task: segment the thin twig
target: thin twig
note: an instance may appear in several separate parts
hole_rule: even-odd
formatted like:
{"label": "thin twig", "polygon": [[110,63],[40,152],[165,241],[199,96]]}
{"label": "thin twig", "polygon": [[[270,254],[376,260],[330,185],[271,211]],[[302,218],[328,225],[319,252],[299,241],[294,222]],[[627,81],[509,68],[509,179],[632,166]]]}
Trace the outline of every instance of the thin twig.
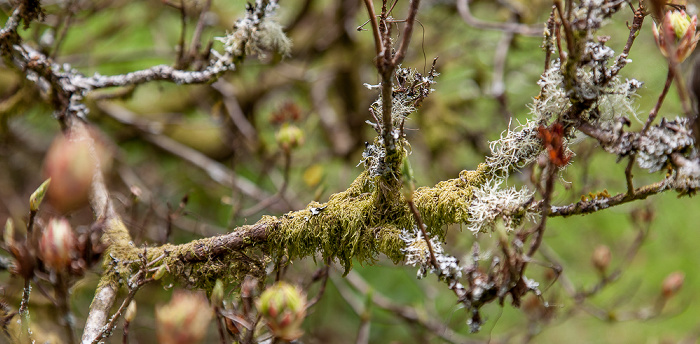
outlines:
{"label": "thin twig", "polygon": [[639,230],[634,240],[628,249],[622,261],[612,272],[602,277],[598,283],[589,289],[579,291],[575,297],[575,299],[583,298],[588,298],[596,294],[608,285],[618,280],[626,270],[626,269],[633,261],[640,249],[648,233],[649,228]]}
{"label": "thin twig", "polygon": [[473,16],[470,9],[469,4],[472,0],[457,0],[457,8],[459,13],[464,21],[471,26],[479,29],[503,31],[526,36],[541,36],[543,32],[543,28],[540,26],[530,26],[517,23],[508,22],[504,23],[487,22],[478,19]]}
{"label": "thin twig", "polygon": [[21,327],[21,336],[27,335],[28,342],[33,342],[32,338],[32,334],[29,326],[30,324],[28,304],[31,291],[30,279],[26,278],[25,277],[22,297],[19,308],[18,313],[20,317]]}
{"label": "thin twig", "polygon": [[[447,326],[439,321],[437,317],[433,316],[425,316],[418,313],[415,308],[407,306],[399,305],[369,285],[356,271],[350,271],[344,280],[361,293],[365,294],[373,288],[372,301],[376,306],[389,312],[408,323],[417,325],[427,330],[448,343],[476,343],[476,341],[472,341],[458,333],[454,332]],[[336,286],[346,300],[352,305],[355,298],[351,298],[346,286],[339,278],[331,277],[335,286]],[[359,306],[357,310],[362,310]]]}
{"label": "thin twig", "polygon": [[279,189],[277,193],[263,200],[257,204],[249,208],[242,211],[240,215],[243,217],[247,217],[255,214],[276,203],[280,199],[284,198],[284,194],[288,186],[289,182],[289,175],[291,163],[291,149],[283,149],[283,159],[284,163],[283,178],[283,184]]}
{"label": "thin twig", "polygon": [[[645,199],[650,196],[657,194],[668,189],[668,182],[665,180],[635,189],[634,193],[630,195],[626,192],[609,197],[597,198],[591,200],[581,201],[564,206],[551,206],[547,214],[550,217],[578,215],[583,215],[593,213],[611,207],[631,202],[637,200]],[[531,206],[535,209],[542,209],[542,202],[536,202]]]}
{"label": "thin twig", "polygon": [[632,169],[634,165],[635,155],[633,154],[634,155],[630,155],[628,163],[625,169],[625,173],[627,190],[627,194],[631,196],[635,195],[634,194],[634,189],[633,178]]}
{"label": "thin twig", "polygon": [[148,283],[153,281],[153,278],[144,278],[141,276],[137,283],[134,287],[129,290],[129,292],[122,303],[119,308],[110,319],[104,326],[97,337],[94,338],[91,343],[93,344],[97,344],[111,335],[113,331],[116,327],[116,324],[119,319],[124,313],[129,305],[132,301],[137,291],[144,285]]}
{"label": "thin twig", "polygon": [[58,56],[61,46],[64,41],[68,31],[70,27],[75,14],[75,9],[73,8],[77,2],[74,0],[72,0],[67,2],[65,10],[67,13],[64,18],[58,20],[64,22],[60,32],[57,37],[55,44],[49,56],[50,59],[54,59]]}
{"label": "thin twig", "polygon": [[[540,221],[534,231],[534,236],[527,254],[528,257],[532,257],[538,249],[543,239],[544,233],[546,226],[546,222],[548,215],[547,209],[549,209],[552,194],[554,187],[554,183],[557,167],[549,160],[546,169],[545,191],[542,202],[542,213]],[[521,271],[524,272],[527,261],[524,261]]]}
{"label": "thin twig", "polygon": [[227,343],[226,336],[222,323],[222,317],[220,312],[220,308],[217,306],[214,307],[215,316],[215,320],[220,341],[220,344],[225,344]]}
{"label": "thin twig", "polygon": [[189,54],[190,54],[189,59],[191,61],[195,58],[198,53],[201,46],[201,38],[204,28],[206,20],[206,16],[208,15],[212,0],[207,0],[204,5],[202,9],[192,37]]}
{"label": "thin twig", "polygon": [[374,37],[375,47],[375,51],[378,56],[381,53],[383,44],[379,29],[373,4],[373,0],[364,0],[365,6],[368,12],[369,20],[371,24],[372,30]]}
{"label": "thin twig", "polygon": [[70,309],[68,285],[64,275],[60,272],[58,272],[56,278],[56,282],[54,283],[55,301],[62,320],[61,321],[65,331],[68,343],[75,343],[75,335],[74,330],[73,315]]}
{"label": "thin twig", "polygon": [[180,4],[177,8],[180,12],[180,20],[181,26],[180,35],[177,48],[176,66],[179,68],[185,68],[186,64],[184,60],[185,48],[185,39],[187,24],[187,17],[186,8],[184,0],[180,0]]}
{"label": "thin twig", "polygon": [[411,40],[414,24],[415,18],[417,14],[420,3],[420,0],[410,0],[409,10],[400,45],[396,53],[393,58],[392,63],[395,67],[402,63]]}
{"label": "thin twig", "polygon": [[255,184],[238,176],[232,171],[222,164],[208,157],[202,153],[196,150],[158,133],[152,131],[157,125],[150,124],[140,119],[134,114],[122,107],[112,103],[102,102],[97,103],[98,108],[111,117],[124,124],[130,125],[141,131],[145,140],[150,142],[161,149],[180,158],[205,171],[210,177],[214,181],[222,185],[230,187],[234,187],[245,194],[261,201],[269,197],[264,191],[259,189]]}
{"label": "thin twig", "polygon": [[561,0],[555,0],[554,3],[558,12],[560,17],[560,21],[564,29],[567,45],[567,49],[571,52],[574,48],[574,41],[573,32],[569,21],[566,17],[565,12],[561,4]]}
{"label": "thin twig", "polygon": [[669,68],[665,84],[659,97],[653,109],[650,111],[649,116],[641,132],[643,134],[649,129],[652,123],[656,117],[662,104],[663,104],[665,98],[669,90],[674,77],[673,69]]}
{"label": "thin twig", "polygon": [[436,271],[440,271],[440,268],[436,258],[434,252],[430,239],[425,229],[425,226],[419,212],[414,203],[412,199],[408,199],[407,202],[415,220],[417,225],[420,230],[428,248],[430,256],[431,263],[436,270]]}
{"label": "thin twig", "polygon": [[307,303],[306,308],[307,310],[312,307],[317,303],[318,303],[325,293],[327,282],[329,275],[330,263],[331,261],[329,257],[326,262],[325,266],[319,270],[321,275],[323,275],[319,277],[322,279],[319,290],[316,295],[312,300]]}

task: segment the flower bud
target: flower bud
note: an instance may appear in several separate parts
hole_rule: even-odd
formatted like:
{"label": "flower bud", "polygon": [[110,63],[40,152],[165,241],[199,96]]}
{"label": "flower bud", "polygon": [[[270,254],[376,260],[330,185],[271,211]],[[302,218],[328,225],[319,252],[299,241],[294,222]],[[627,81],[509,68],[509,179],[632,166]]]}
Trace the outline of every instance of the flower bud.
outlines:
{"label": "flower bud", "polygon": [[[673,53],[679,63],[684,61],[694,50],[700,38],[700,33],[696,33],[697,25],[697,16],[689,17],[685,11],[672,10],[667,12],[658,26],[652,24],[652,29],[654,37],[663,55],[667,57]],[[674,42],[668,42],[667,39],[672,39]]]}
{"label": "flower bud", "polygon": [[276,139],[279,146],[284,150],[290,150],[295,148],[303,144],[305,139],[303,131],[296,126],[285,123],[279,130],[276,135]]}
{"label": "flower bud", "polygon": [[599,272],[604,273],[609,265],[611,260],[611,252],[608,246],[604,245],[599,245],[594,251],[592,257],[592,262],[595,267]]}
{"label": "flower bud", "polygon": [[678,271],[670,274],[664,279],[662,286],[662,293],[665,298],[669,298],[676,294],[681,288],[684,282],[684,277],[685,277],[683,273]]}
{"label": "flower bud", "polygon": [[76,238],[68,221],[63,218],[52,218],[49,222],[48,226],[43,230],[39,243],[39,255],[45,266],[49,267],[57,272],[62,272],[70,267],[72,258],[76,251]]}
{"label": "flower bud", "polygon": [[306,297],[298,288],[284,282],[280,282],[264,290],[257,303],[258,310],[267,323],[270,330],[275,337],[283,340],[290,341],[297,339],[304,333],[300,328],[306,315]]}
{"label": "flower bud", "polygon": [[94,159],[90,154],[90,148],[87,140],[71,140],[60,134],[54,141],[45,158],[44,165],[44,174],[52,180],[51,187],[48,193],[48,201],[59,212],[66,213],[77,209],[87,204],[89,190],[97,165]]}
{"label": "flower bud", "polygon": [[200,294],[196,294],[182,291],[176,291],[168,304],[162,306],[156,307],[156,322],[158,342],[162,344],[180,344],[199,343],[206,335],[213,313],[205,297]]}

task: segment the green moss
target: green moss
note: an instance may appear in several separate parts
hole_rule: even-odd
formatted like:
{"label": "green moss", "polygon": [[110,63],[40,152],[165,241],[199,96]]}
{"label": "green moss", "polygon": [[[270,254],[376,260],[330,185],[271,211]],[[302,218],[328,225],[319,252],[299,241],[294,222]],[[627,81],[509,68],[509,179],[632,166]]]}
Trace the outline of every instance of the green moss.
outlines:
{"label": "green moss", "polygon": [[[256,224],[268,227],[268,243],[260,249],[267,254],[257,257],[237,251],[232,251],[209,260],[184,264],[179,257],[191,256],[203,246],[219,244],[216,238],[208,238],[182,245],[165,245],[147,250],[147,261],[160,260],[151,269],[164,265],[175,280],[187,286],[209,290],[218,278],[227,283],[238,283],[248,274],[264,279],[266,264],[285,254],[292,260],[310,256],[315,258],[319,254],[324,259],[338,260],[347,273],[352,267],[355,259],[361,263],[374,263],[379,255],[383,254],[396,263],[403,260],[404,243],[400,237],[402,230],[414,227],[414,219],[401,192],[401,176],[372,176],[366,171],[359,175],[347,190],[332,195],[327,203],[311,202],[305,209],[288,213],[280,217],[265,216]],[[473,194],[473,189],[482,185],[486,180],[488,173],[486,165],[482,163],[476,171],[461,171],[459,178],[444,181],[431,188],[423,187],[414,192],[414,201],[432,235],[444,238],[444,229],[446,224],[467,222],[469,218],[468,210]],[[137,272],[140,264],[139,254],[144,250],[130,246],[126,229],[121,222],[111,225],[111,236],[116,244],[110,249],[114,256],[130,264],[111,264],[111,268],[120,275],[129,275]]]}
{"label": "green moss", "polygon": [[487,165],[481,163],[476,171],[462,171],[459,178],[449,180],[441,182],[432,188],[422,187],[416,190],[414,197],[415,202],[424,222],[433,235],[437,235],[441,238],[445,236],[444,228],[445,224],[462,223],[466,223],[469,219],[468,209],[472,199],[473,192],[473,188],[480,187],[486,180]]}

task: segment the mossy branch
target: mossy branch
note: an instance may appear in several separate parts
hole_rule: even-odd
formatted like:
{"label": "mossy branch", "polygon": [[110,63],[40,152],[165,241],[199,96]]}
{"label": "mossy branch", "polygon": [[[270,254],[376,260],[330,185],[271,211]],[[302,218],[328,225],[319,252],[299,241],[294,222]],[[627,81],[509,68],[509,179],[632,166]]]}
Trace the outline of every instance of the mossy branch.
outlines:
{"label": "mossy branch", "polygon": [[[399,190],[381,190],[381,177],[370,177],[366,171],[359,175],[347,190],[332,195],[327,203],[312,202],[305,209],[285,214],[279,217],[265,216],[254,225],[242,226],[228,234],[202,239],[179,245],[165,245],[147,249],[148,261],[164,256],[160,264],[166,266],[171,273],[184,278],[188,285],[205,288],[219,274],[229,275],[223,277],[233,280],[250,272],[251,267],[245,264],[235,267],[233,256],[244,259],[242,251],[252,247],[259,247],[273,257],[286,254],[291,259],[314,257],[318,252],[324,259],[337,259],[348,272],[352,268],[353,258],[362,263],[373,263],[381,253],[395,262],[402,261],[404,244],[400,237],[402,230],[413,227],[414,219]],[[480,187],[487,179],[488,168],[483,164],[475,171],[462,171],[459,177],[441,182],[433,187],[423,187],[416,190],[414,196],[415,204],[433,236],[444,237],[446,224],[466,223],[469,218],[468,208],[471,202],[474,188]],[[140,250],[130,244],[128,236],[112,235],[121,231],[123,224],[118,220],[107,225],[112,240],[108,261],[133,262],[132,267],[128,264],[111,264],[121,275],[128,274],[136,267]],[[385,197],[390,197],[391,208],[377,203],[386,201]]]}

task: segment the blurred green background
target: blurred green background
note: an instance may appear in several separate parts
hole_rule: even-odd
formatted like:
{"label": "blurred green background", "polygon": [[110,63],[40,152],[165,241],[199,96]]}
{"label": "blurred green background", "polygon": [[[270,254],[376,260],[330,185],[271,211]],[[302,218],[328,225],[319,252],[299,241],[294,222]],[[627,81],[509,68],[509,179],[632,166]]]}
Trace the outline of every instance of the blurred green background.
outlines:
{"label": "blurred green background", "polygon": [[[141,131],[114,120],[98,106],[100,100],[89,98],[90,120],[103,131],[116,160],[108,176],[110,190],[138,245],[159,243],[164,238],[166,203],[175,208],[185,194],[190,199],[169,240],[176,244],[256,222],[263,214],[278,215],[345,189],[362,170],[358,165],[364,144],[374,138],[367,109],[378,93],[361,86],[380,82],[373,65],[373,43],[368,24],[358,31],[368,17],[359,0],[284,0],[278,18],[295,44],[290,57],[269,56],[260,60],[250,58],[220,80],[234,92],[229,99],[209,85],[182,86],[159,82],[143,85],[110,102],[134,113],[140,120],[163,129],[164,134],[220,162],[271,195],[284,183],[283,158],[274,138],[279,126],[275,119],[294,111],[300,117],[292,123],[303,130],[306,143],[293,151],[286,200],[251,212],[257,200],[211,181],[204,172],[149,144]],[[468,334],[467,313],[457,305],[455,296],[432,276],[417,281],[414,268],[395,266],[381,257],[376,265],[354,267],[372,288],[398,304],[408,306],[471,339],[494,342],[587,343],[625,343],[694,342],[700,333],[697,266],[700,256],[697,246],[700,217],[697,200],[668,193],[590,215],[551,219],[544,242],[577,290],[590,288],[600,279],[590,260],[593,249],[602,244],[612,248],[612,268],[619,266],[639,230],[650,230],[639,251],[618,281],[580,305],[566,295],[559,281],[546,289],[545,298],[551,301],[552,318],[545,320],[508,304],[484,306],[486,323],[480,334]],[[511,120],[523,122],[529,117],[528,105],[540,91],[536,83],[543,68],[542,38],[515,36],[508,45],[504,74],[505,104],[491,94],[495,54],[504,33],[470,28],[460,17],[452,0],[423,2],[405,66],[426,72],[433,58],[438,56],[436,90],[407,123],[412,152],[410,159],[420,187],[456,177],[461,169],[473,169],[488,153],[488,141],[497,139]],[[124,73],[158,64],[174,64],[182,28],[181,13],[162,1],[45,1],[46,20],[20,32],[25,42],[54,53],[55,60],[89,75]],[[26,217],[28,196],[41,181],[41,161],[59,126],[46,99],[16,69],[0,68],[0,220],[11,217],[19,221]],[[607,190],[612,194],[625,192],[625,163],[602,151],[593,140],[584,138],[570,148],[577,154],[557,184],[553,204],[564,205],[577,201],[583,195]],[[334,279],[305,322],[307,343],[354,343],[360,319],[338,291],[349,286],[341,279]],[[639,122],[632,117],[633,127],[639,129],[662,89],[666,74],[666,61],[655,46],[648,17],[629,57],[634,60],[620,75],[645,82],[637,100]],[[550,13],[548,1],[507,0],[472,2],[474,15],[487,21],[508,21],[516,10],[525,24],[542,25]],[[371,343],[441,342],[432,334],[374,306],[371,315]],[[172,289],[150,284],[136,296],[139,312],[131,330],[132,342],[151,342],[155,339],[153,308],[168,301]],[[203,47],[225,33],[244,12],[244,1],[213,1],[202,36]],[[666,305],[661,315],[647,320],[617,321],[628,315],[644,316],[659,298],[663,279],[674,270],[686,273],[683,290]],[[447,238],[447,252],[459,258],[466,257],[476,239],[487,254],[497,246],[489,234],[476,237],[454,225]],[[91,273],[73,289],[73,309],[81,329],[99,275]],[[628,34],[625,23],[632,21],[632,11],[626,7],[596,35],[612,37],[607,45],[620,52]],[[38,333],[56,331],[51,306],[36,293],[30,305]],[[290,266],[287,280],[305,285],[321,263],[308,258]],[[18,304],[22,282],[2,271],[3,298],[14,308]],[[204,1],[186,0],[185,41],[189,44]],[[255,134],[249,137],[230,119],[224,101],[234,98]],[[670,119],[681,114],[677,95],[672,90],[660,113]],[[548,267],[533,263],[526,275],[548,286]],[[660,181],[665,176],[635,169],[636,187]],[[70,215],[73,226],[90,224],[91,212],[86,208]],[[508,183],[518,187],[529,184],[529,168],[512,176]],[[130,191],[135,175],[147,197],[135,203]],[[647,224],[633,219],[635,209],[653,212],[653,220]],[[0,2],[3,23],[12,9],[8,2]],[[406,3],[399,2],[393,15],[402,19]],[[311,298],[319,288],[314,284],[307,292]],[[363,294],[349,294],[362,304]],[[332,269],[333,276],[342,277],[342,270]],[[210,341],[218,338],[212,325]],[[40,216],[51,217],[50,208]]]}

